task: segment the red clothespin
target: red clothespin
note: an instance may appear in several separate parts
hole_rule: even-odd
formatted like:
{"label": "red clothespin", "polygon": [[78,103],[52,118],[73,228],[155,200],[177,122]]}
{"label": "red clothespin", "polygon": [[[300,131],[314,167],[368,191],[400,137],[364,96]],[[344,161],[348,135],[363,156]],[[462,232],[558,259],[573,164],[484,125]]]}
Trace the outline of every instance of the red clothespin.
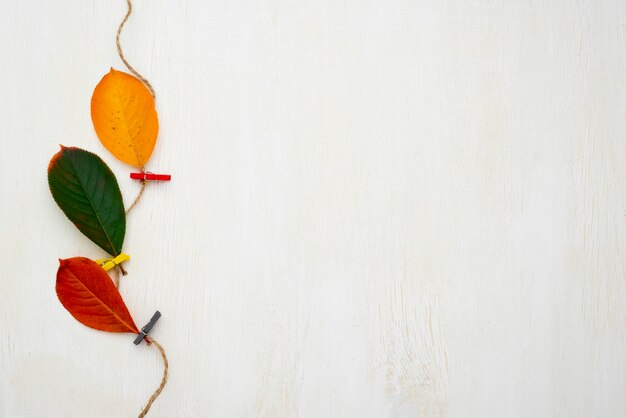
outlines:
{"label": "red clothespin", "polygon": [[148,172],[144,173],[130,173],[130,178],[133,179],[145,181],[170,181],[171,179],[171,175],[167,174],[156,174]]}

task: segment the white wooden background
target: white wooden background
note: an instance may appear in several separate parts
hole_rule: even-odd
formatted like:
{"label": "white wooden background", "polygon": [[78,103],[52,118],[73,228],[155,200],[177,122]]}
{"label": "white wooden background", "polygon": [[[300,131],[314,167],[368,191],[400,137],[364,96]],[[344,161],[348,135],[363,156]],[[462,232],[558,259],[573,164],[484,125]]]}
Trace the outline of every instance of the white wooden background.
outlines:
{"label": "white wooden background", "polygon": [[[444,1],[137,0],[123,39],[128,58],[155,86],[162,131],[148,170],[174,174],[172,183],[151,185],[128,221],[125,249],[132,257],[120,290],[140,327],[157,308],[164,313],[153,334],[169,351],[171,378],[150,417],[573,417],[622,418],[626,416],[626,1]],[[59,143],[84,147],[101,155],[117,175],[127,204],[139,187],[127,177],[131,168],[115,160],[96,139],[88,112],[92,89],[111,66],[123,70],[114,48],[114,33],[125,11],[124,0],[1,1],[0,26],[1,199],[0,204],[0,416],[5,417],[134,417],[159,381],[162,368],[156,349],[132,345],[132,336],[101,333],[78,324],[62,307],[54,293],[57,259],[80,255],[98,259],[103,253],[75,229],[56,206],[47,189],[46,168]]]}

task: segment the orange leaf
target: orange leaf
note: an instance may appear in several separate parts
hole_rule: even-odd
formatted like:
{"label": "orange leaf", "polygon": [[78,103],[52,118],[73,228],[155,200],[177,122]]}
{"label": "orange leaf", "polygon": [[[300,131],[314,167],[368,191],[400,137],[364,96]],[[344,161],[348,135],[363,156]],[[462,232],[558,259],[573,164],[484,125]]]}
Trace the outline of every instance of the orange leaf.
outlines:
{"label": "orange leaf", "polygon": [[129,164],[142,168],[150,157],[154,148],[158,132],[158,120],[153,97],[144,84],[136,78],[123,72],[117,71],[111,68],[110,72],[104,76],[95,89],[91,101],[91,115],[96,134],[104,146],[117,158]]}
{"label": "orange leaf", "polygon": [[107,273],[95,261],[82,257],[69,258],[71,259],[60,260],[60,265],[57,273],[56,290],[59,300],[75,319],[89,327],[108,332],[125,332],[138,334],[139,332],[120,294]]}

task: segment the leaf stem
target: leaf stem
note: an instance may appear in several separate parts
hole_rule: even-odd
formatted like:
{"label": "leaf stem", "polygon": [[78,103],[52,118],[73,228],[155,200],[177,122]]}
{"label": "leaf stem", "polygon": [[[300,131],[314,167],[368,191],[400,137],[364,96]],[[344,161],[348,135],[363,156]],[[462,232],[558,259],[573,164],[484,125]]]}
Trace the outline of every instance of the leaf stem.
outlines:
{"label": "leaf stem", "polygon": [[119,272],[117,268],[113,269],[113,276],[114,274],[113,280],[115,287],[119,289],[120,281]]}
{"label": "leaf stem", "polygon": [[125,270],[121,264],[118,264],[117,266],[119,270],[124,276],[128,274],[126,270]]}

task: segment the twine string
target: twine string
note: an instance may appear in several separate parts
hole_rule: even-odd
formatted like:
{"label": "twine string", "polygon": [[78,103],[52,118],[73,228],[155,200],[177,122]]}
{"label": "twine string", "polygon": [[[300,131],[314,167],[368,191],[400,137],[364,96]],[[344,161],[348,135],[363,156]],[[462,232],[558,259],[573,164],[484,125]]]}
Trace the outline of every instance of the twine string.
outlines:
{"label": "twine string", "polygon": [[[150,397],[147,403],[138,416],[138,418],[142,418],[146,416],[151,407],[154,402],[162,392],[167,382],[169,374],[169,365],[165,350],[156,340],[149,336],[146,336],[145,339],[156,346],[159,351],[163,361],[164,367],[163,377],[160,384]],[[142,82],[149,90],[154,98],[156,96],[155,92],[149,81],[140,74],[129,64],[124,55],[121,47],[120,36],[124,26],[132,13],[132,4],[131,0],[127,0],[128,9],[126,14],[120,24],[117,31],[116,40],[117,51],[120,58],[128,70]],[[142,180],[139,192],[131,204],[126,211],[127,216],[137,204],[141,198],[145,189],[146,181]],[[116,271],[114,283],[119,287],[119,275]],[[145,172],[144,167],[141,167],[141,172]],[[123,268],[121,272],[125,273]]]}
{"label": "twine string", "polygon": [[163,360],[164,368],[163,376],[159,386],[153,393],[150,397],[146,405],[142,410],[138,416],[138,418],[142,418],[146,416],[150,408],[155,400],[156,400],[163,390],[167,382],[169,375],[169,365],[165,350],[155,339],[147,335],[145,338],[151,343],[154,344],[159,351]]}
{"label": "twine string", "polygon": [[[120,24],[117,31],[116,40],[117,51],[120,58],[128,70],[144,84],[149,90],[154,98],[156,96],[155,92],[149,81],[133,68],[124,56],[120,40],[121,33],[132,12],[132,4],[131,0],[127,0],[128,9],[126,14]],[[152,344],[154,344],[159,351],[163,361],[164,367],[163,377],[160,384],[150,397],[147,403],[138,416],[138,418],[142,418],[146,416],[152,405],[164,389],[168,379],[169,365],[165,350],[156,340],[149,336],[146,336],[145,339]],[[125,213],[128,215],[137,204],[141,198],[145,189],[146,181],[142,180],[139,192]],[[116,287],[119,287],[119,274],[116,269],[114,280]],[[141,172],[145,172],[144,167],[141,167]]]}
{"label": "twine string", "polygon": [[[122,49],[120,39],[121,33],[132,12],[132,0],[127,0],[127,5],[128,7],[127,12],[120,24],[117,31],[116,38],[116,43],[118,55],[129,71],[139,79],[150,91],[153,97],[156,97],[155,91],[149,81],[135,70],[130,64],[125,57]],[[145,180],[143,180],[139,191],[136,197],[126,211],[127,216],[137,204],[142,197],[145,187]],[[141,173],[145,172],[144,167],[141,167]]]}
{"label": "twine string", "polygon": [[137,195],[131,204],[126,210],[126,215],[128,215],[131,211],[137,204],[141,198],[145,189],[146,184],[146,180],[141,180],[141,184],[140,189]]}
{"label": "twine string", "polygon": [[124,26],[132,12],[132,4],[131,0],[127,0],[128,9],[126,14],[119,26],[116,37],[116,41],[117,51],[120,58],[130,72],[143,82],[150,91],[153,97],[156,97],[155,92],[152,86],[149,81],[136,71],[129,63],[126,59],[123,53],[120,42],[120,36]]}

